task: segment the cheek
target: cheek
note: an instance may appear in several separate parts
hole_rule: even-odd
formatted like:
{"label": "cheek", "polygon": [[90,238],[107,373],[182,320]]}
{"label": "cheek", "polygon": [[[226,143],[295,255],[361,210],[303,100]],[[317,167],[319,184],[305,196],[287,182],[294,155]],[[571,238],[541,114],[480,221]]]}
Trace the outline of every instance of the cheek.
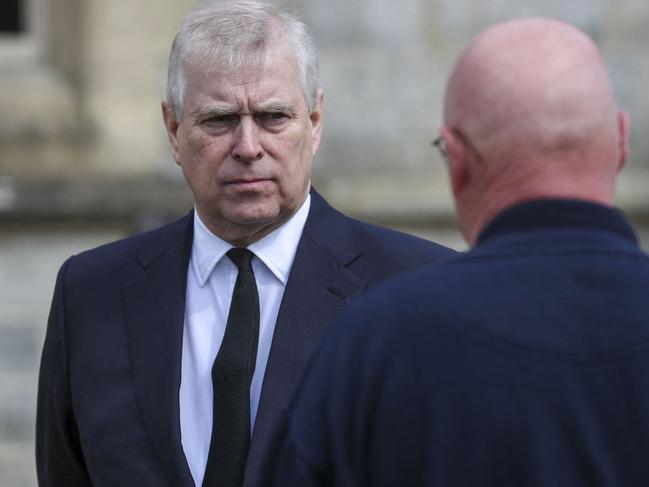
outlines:
{"label": "cheek", "polygon": [[227,153],[224,142],[204,135],[190,138],[187,142],[181,149],[181,160],[182,164],[188,166],[187,170],[195,172],[212,171],[219,166],[221,162]]}
{"label": "cheek", "polygon": [[304,127],[300,126],[286,132],[280,141],[281,146],[280,147],[291,165],[294,167],[302,167],[306,162],[310,162],[312,155],[312,139],[309,131]]}
{"label": "cheek", "polygon": [[296,148],[294,157],[290,168],[285,176],[285,189],[291,199],[301,198],[308,189],[311,175],[312,161],[312,156],[309,144],[302,143]]}
{"label": "cheek", "polygon": [[311,146],[311,139],[304,132],[294,131],[290,137],[282,138],[276,146],[276,155],[275,159],[281,162],[284,180],[290,183],[292,187],[300,184],[306,179],[310,177],[312,153]]}
{"label": "cheek", "polygon": [[223,166],[224,154],[223,145],[219,144],[207,137],[202,137],[189,140],[182,146],[181,157],[181,167],[184,177],[197,200],[211,200],[218,199],[220,194],[219,177],[221,169]]}
{"label": "cheek", "polygon": [[203,154],[208,150],[210,146],[210,142],[209,138],[203,135],[192,134],[185,139],[184,150],[189,160],[190,159],[200,159]]}

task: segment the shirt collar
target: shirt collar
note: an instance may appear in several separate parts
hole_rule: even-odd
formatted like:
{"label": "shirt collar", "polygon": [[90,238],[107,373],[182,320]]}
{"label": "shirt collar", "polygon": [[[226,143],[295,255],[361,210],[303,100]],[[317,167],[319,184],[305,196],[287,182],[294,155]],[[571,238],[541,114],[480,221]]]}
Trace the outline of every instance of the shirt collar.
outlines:
{"label": "shirt collar", "polygon": [[[291,268],[309,211],[311,197],[308,193],[305,201],[294,215],[285,223],[263,238],[248,247],[264,264],[273,275],[285,285]],[[201,287],[205,285],[215,267],[233,246],[210,231],[202,221],[198,213],[194,210],[194,233],[192,253],[192,263]]]}

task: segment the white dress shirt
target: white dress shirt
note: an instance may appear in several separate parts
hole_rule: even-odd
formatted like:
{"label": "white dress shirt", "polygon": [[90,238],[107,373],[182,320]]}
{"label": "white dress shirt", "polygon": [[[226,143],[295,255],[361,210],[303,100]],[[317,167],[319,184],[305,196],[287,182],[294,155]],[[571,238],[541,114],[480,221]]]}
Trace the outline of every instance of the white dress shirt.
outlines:
{"label": "white dress shirt", "polygon": [[[201,486],[204,476],[211,438],[213,403],[211,369],[224,335],[232,295],[238,272],[236,267],[226,255],[232,245],[213,234],[194,211],[194,234],[191,258],[188,270],[185,317],[182,350],[182,370],[180,392],[180,421],[182,446],[196,485]],[[290,220],[262,239],[247,247],[255,254],[252,263],[259,295],[260,323],[256,364],[250,391],[251,432],[253,428],[260,398],[261,389],[277,317],[285,287],[310,207],[310,194]]]}

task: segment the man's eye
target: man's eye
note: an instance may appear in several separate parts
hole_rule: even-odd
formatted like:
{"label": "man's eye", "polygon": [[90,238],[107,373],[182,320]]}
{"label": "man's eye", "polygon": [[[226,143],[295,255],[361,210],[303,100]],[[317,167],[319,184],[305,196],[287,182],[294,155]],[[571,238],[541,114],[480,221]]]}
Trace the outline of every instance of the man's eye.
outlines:
{"label": "man's eye", "polygon": [[256,119],[263,123],[276,123],[281,122],[288,119],[288,115],[282,112],[262,112],[255,115]]}
{"label": "man's eye", "polygon": [[234,114],[224,114],[226,115],[221,115],[209,117],[210,118],[205,119],[203,123],[215,125],[234,124],[238,122],[238,115]]}

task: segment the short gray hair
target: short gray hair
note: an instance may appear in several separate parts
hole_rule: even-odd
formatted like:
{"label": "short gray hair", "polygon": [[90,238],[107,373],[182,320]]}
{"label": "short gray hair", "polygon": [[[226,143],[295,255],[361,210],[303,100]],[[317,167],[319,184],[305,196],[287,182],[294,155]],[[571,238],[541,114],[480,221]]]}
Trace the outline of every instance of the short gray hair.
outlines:
{"label": "short gray hair", "polygon": [[185,70],[188,64],[199,59],[206,59],[225,69],[238,69],[244,66],[267,48],[271,42],[279,40],[281,44],[293,50],[297,60],[304,96],[310,110],[314,109],[317,99],[317,93],[320,86],[317,53],[313,39],[304,23],[292,14],[283,11],[270,4],[247,0],[205,0],[188,13],[182,22],[173,42],[168,67],[167,100],[177,119],[181,119],[185,84]]}

